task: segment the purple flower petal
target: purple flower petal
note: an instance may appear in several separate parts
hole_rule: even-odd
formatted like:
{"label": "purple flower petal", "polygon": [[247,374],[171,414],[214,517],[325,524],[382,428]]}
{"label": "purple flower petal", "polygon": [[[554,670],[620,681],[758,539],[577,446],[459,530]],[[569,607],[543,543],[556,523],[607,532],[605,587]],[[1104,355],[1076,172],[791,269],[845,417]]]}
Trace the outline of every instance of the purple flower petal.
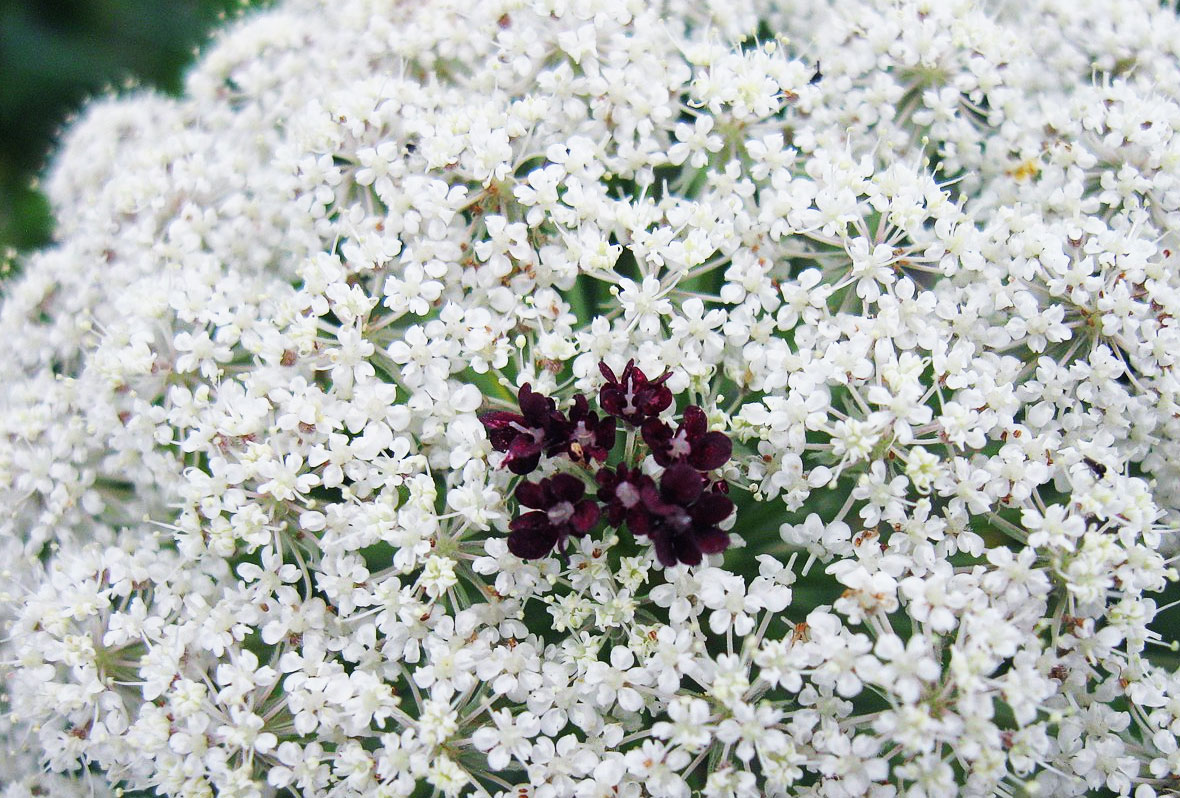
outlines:
{"label": "purple flower petal", "polygon": [[479,417],[486,430],[493,449],[500,452],[507,452],[513,441],[521,434],[518,427],[524,425],[525,421],[524,416],[504,411],[492,411]]}
{"label": "purple flower petal", "polygon": [[668,536],[664,538],[656,537],[656,547],[657,557],[665,567],[672,567],[680,563],[691,565],[698,565],[702,560],[701,551],[697,548],[692,539],[686,536]]}
{"label": "purple flower petal", "polygon": [[694,502],[701,494],[705,483],[704,479],[697,470],[686,464],[678,463],[666,468],[660,482],[660,495],[665,501],[682,506],[686,506]]}
{"label": "purple flower petal", "polygon": [[542,448],[541,443],[523,434],[517,436],[509,447],[505,463],[510,471],[521,476],[529,473],[535,469],[539,463]]}
{"label": "purple flower petal", "polygon": [[644,485],[641,491],[641,499],[643,507],[651,513],[659,515],[666,515],[672,513],[677,508],[676,504],[665,501],[661,496],[659,491],[653,483],[650,485]]}
{"label": "purple flower petal", "polygon": [[540,484],[523,481],[518,484],[514,493],[515,497],[520,504],[531,509],[542,510],[547,509],[550,503],[547,499],[545,492]]}
{"label": "purple flower petal", "polygon": [[665,423],[658,419],[650,419],[642,425],[641,432],[642,437],[659,465],[668,466],[672,464],[676,458],[673,453],[673,430]]}
{"label": "purple flower petal", "polygon": [[648,536],[654,524],[651,516],[643,506],[638,506],[626,512],[625,519],[628,529],[633,535],[640,536]]}
{"label": "purple flower petal", "polygon": [[564,501],[574,503],[579,501],[585,493],[585,484],[579,479],[569,474],[558,474],[547,480],[548,488],[554,503]]}
{"label": "purple flower petal", "polygon": [[734,504],[731,500],[721,494],[713,492],[705,492],[693,506],[690,511],[695,526],[713,526],[726,519],[733,510]]}
{"label": "purple flower petal", "polygon": [[721,467],[730,459],[733,447],[732,441],[723,432],[713,431],[705,434],[693,442],[691,451],[687,461],[695,468],[702,471],[709,471]]}
{"label": "purple flower petal", "polygon": [[514,520],[510,526],[511,532],[508,538],[508,548],[513,554],[522,559],[536,559],[544,556],[552,550],[560,537],[550,525],[544,512],[532,512]]}
{"label": "purple flower petal", "polygon": [[570,520],[571,525],[579,536],[583,535],[596,525],[600,516],[600,508],[598,504],[591,500],[586,499],[580,502],[576,505],[574,514]]}
{"label": "purple flower petal", "polygon": [[655,550],[657,558],[664,567],[674,567],[679,561],[677,554],[675,543],[670,536],[662,535],[652,535],[652,542]]}
{"label": "purple flower petal", "polygon": [[547,396],[534,392],[529,383],[524,383],[518,394],[518,401],[523,415],[531,421],[541,420],[556,409],[555,402]]}
{"label": "purple flower petal", "polygon": [[605,460],[606,453],[614,446],[616,438],[616,421],[614,417],[604,418],[600,423],[595,433],[596,437],[596,442],[603,451],[603,455],[601,459]]}
{"label": "purple flower petal", "polygon": [[684,408],[682,420],[682,427],[690,440],[702,436],[707,430],[707,418],[705,412],[698,406],[694,405],[690,405]]}
{"label": "purple flower petal", "polygon": [[694,533],[692,537],[696,547],[702,552],[706,554],[713,554],[725,551],[729,544],[729,534],[716,528],[713,528]]}

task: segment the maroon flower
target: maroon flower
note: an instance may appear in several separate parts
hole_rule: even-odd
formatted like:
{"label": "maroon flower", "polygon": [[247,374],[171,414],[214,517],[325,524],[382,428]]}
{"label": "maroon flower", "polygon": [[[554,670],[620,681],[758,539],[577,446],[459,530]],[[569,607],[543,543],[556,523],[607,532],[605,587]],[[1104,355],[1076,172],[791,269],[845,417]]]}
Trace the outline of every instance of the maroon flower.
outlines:
{"label": "maroon flower", "polygon": [[672,376],[670,371],[651,381],[630,359],[619,378],[604,362],[600,362],[599,369],[608,382],[600,388],[599,403],[604,411],[635,426],[643,424],[648,418],[654,418],[672,404],[672,392],[663,384]]}
{"label": "maroon flower", "polygon": [[554,400],[532,390],[530,383],[524,383],[518,394],[518,401],[522,414],[500,411],[492,411],[480,417],[494,449],[508,454],[503,463],[514,473],[520,475],[528,474],[537,467],[542,453],[553,454],[562,451],[568,444],[572,425],[557,409]]}
{"label": "maroon flower", "polygon": [[709,471],[720,467],[728,461],[732,453],[733,443],[724,433],[717,431],[708,431],[705,413],[699,406],[691,405],[685,408],[682,422],[674,433],[666,423],[658,419],[650,419],[642,425],[642,435],[658,464],[667,467],[676,462],[686,462],[700,471]]}
{"label": "maroon flower", "polygon": [[571,429],[564,450],[575,463],[586,464],[592,459],[601,462],[605,461],[610,450],[615,444],[616,431],[614,418],[606,417],[599,419],[596,413],[590,411],[586,397],[582,394],[576,394],[569,418]]}
{"label": "maroon flower", "polygon": [[646,486],[642,492],[642,499],[650,518],[651,526],[647,534],[652,540],[658,560],[667,568],[682,562],[691,565],[700,564],[704,554],[720,553],[729,546],[729,536],[717,526],[733,511],[733,502],[721,493],[705,489],[706,481],[700,472],[687,463],[676,463],[667,468],[661,478],[658,493],[654,486]]}
{"label": "maroon flower", "polygon": [[602,468],[596,473],[596,480],[599,486],[598,499],[605,504],[608,523],[612,526],[619,527],[625,522],[633,535],[647,535],[651,526],[650,517],[642,498],[644,489],[649,487],[654,490],[655,484],[651,477],[641,473],[636,469],[630,469],[625,465],[620,465],[617,470]]}
{"label": "maroon flower", "polygon": [[585,485],[580,479],[568,474],[558,474],[534,484],[523,480],[516,488],[515,497],[520,504],[533,510],[513,520],[509,527],[508,547],[513,554],[523,559],[536,559],[544,556],[555,548],[562,549],[568,536],[582,537],[598,522],[600,507],[592,499],[584,499]]}

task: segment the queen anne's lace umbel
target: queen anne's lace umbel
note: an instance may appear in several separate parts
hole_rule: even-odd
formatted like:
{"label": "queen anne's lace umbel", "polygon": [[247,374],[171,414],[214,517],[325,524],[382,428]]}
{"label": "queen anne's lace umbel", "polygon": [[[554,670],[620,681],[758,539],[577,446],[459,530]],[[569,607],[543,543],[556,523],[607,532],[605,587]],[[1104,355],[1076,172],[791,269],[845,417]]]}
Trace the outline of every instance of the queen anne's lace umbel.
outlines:
{"label": "queen anne's lace umbel", "polygon": [[[1169,5],[1147,0],[906,1],[684,0],[281,0],[227,27],[192,69],[180,100],[142,94],[96,102],[68,132],[45,183],[58,217],[57,244],[25,259],[0,308],[0,552],[5,560],[1,795],[332,796],[882,796],[1170,794],[1180,780],[1180,683],[1167,647],[1168,539],[1180,518],[1180,23]],[[657,550],[673,528],[702,537],[695,554]]]}

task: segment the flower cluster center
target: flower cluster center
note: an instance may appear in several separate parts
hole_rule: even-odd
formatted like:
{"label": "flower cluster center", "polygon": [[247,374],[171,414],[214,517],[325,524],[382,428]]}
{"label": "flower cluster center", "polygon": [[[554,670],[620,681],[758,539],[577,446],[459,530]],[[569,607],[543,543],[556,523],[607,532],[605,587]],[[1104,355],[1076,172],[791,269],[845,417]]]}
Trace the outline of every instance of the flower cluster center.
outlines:
{"label": "flower cluster center", "polygon": [[[602,417],[590,410],[588,398],[576,393],[568,415],[558,410],[555,400],[534,391],[528,382],[518,392],[519,413],[495,410],[480,417],[495,450],[504,454],[500,465],[525,478],[548,460],[559,472],[534,482],[524,478],[513,491],[519,507],[529,509],[510,522],[509,549],[524,560],[542,557],[554,550],[563,551],[568,537],[584,537],[604,518],[609,525],[650,540],[662,565],[699,564],[705,554],[721,553],[729,546],[729,535],[719,526],[733,511],[728,482],[716,472],[730,460],[733,442],[722,432],[708,430],[707,416],[701,406],[686,405],[677,429],[661,416],[673,405],[673,394],[667,386],[670,371],[651,381],[631,360],[618,376],[603,362],[598,365],[605,381],[597,396]],[[614,458],[617,419],[627,426],[630,444],[622,455]]]}

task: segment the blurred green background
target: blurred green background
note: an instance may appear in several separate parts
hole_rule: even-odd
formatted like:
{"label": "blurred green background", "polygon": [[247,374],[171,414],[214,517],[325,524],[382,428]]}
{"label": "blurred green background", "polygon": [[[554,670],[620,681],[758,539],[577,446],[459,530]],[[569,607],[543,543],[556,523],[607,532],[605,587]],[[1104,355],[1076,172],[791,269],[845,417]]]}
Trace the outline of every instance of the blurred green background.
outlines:
{"label": "blurred green background", "polygon": [[46,202],[33,187],[55,145],[57,130],[84,105],[85,99],[134,82],[173,93],[179,91],[184,70],[221,16],[235,13],[249,3],[238,0],[0,0],[0,253],[9,248],[25,250],[45,244],[53,231]]}

